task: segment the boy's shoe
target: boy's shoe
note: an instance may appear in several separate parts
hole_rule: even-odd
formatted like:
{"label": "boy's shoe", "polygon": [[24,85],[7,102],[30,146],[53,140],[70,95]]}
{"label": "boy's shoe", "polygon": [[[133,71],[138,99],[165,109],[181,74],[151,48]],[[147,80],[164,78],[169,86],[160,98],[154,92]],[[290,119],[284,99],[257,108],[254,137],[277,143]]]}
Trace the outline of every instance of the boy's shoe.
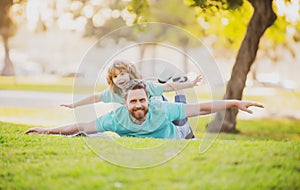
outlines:
{"label": "boy's shoe", "polygon": [[158,78],[158,82],[163,84],[170,80],[174,74],[172,71],[167,70],[163,70],[163,72],[159,74]]}
{"label": "boy's shoe", "polygon": [[189,78],[185,75],[175,75],[172,77],[172,81],[174,82],[183,83],[187,81],[188,79]]}
{"label": "boy's shoe", "polygon": [[191,132],[184,138],[187,139],[194,139],[195,137],[193,132],[191,128],[190,127]]}
{"label": "boy's shoe", "polygon": [[174,75],[171,73],[163,72],[158,78],[158,82],[163,84],[169,81],[170,80],[172,80],[172,82],[181,83],[183,83],[187,81],[188,79],[189,78],[185,75],[179,74]]}

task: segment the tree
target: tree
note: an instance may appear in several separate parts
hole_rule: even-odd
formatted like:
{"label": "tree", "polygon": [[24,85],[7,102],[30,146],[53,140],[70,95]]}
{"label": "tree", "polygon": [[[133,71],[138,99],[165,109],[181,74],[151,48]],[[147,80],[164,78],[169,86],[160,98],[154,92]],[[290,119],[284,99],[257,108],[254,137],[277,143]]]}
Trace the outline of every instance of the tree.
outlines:
{"label": "tree", "polygon": [[[248,22],[247,30],[241,45],[239,49],[237,57],[231,73],[231,77],[227,85],[226,92],[223,99],[237,99],[241,100],[243,93],[247,76],[254,61],[258,50],[258,46],[261,38],[266,30],[268,28],[273,24],[277,17],[272,8],[273,0],[248,0],[254,9],[254,11],[249,23]],[[185,3],[194,8],[198,10],[202,15],[206,15],[206,17],[215,16],[219,11],[226,10],[231,10],[239,8],[243,5],[243,0],[185,0]],[[221,132],[236,132],[236,117],[239,110],[232,108],[217,114],[213,121],[208,124],[208,130],[211,132],[219,132],[221,127]]]}
{"label": "tree", "polygon": [[[246,34],[241,45],[234,65],[232,71],[230,79],[227,85],[225,94],[224,99],[237,99],[241,100],[246,81],[247,75],[256,57],[260,40],[267,28],[273,24],[277,17],[272,8],[272,4],[273,0],[249,0],[254,9],[254,12],[250,21],[248,25]],[[239,110],[231,108],[223,112],[217,114],[213,121],[208,124],[209,131],[214,132],[218,132],[221,125],[221,132],[237,132],[236,125],[236,117]],[[222,120],[224,117],[224,121]]]}
{"label": "tree", "polygon": [[14,75],[14,69],[13,64],[10,58],[8,42],[9,38],[12,36],[13,32],[13,28],[14,26],[9,14],[10,13],[10,9],[13,4],[13,0],[1,0],[0,3],[0,34],[2,38],[4,46],[5,55],[4,60],[4,65],[2,70],[0,74],[3,75],[9,76],[10,75]]}

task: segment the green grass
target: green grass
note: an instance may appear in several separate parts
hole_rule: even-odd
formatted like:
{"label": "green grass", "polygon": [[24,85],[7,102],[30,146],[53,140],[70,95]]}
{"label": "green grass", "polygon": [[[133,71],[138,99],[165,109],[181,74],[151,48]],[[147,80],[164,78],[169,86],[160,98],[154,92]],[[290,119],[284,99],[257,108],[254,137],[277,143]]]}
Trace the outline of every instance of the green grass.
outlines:
{"label": "green grass", "polygon": [[[284,140],[291,141],[300,141],[300,120],[275,119],[264,119],[242,120],[237,120],[236,128],[239,130],[239,134],[230,134],[220,133],[218,137],[219,139],[228,140],[267,140],[280,141]],[[197,128],[192,127],[196,131],[195,134],[198,137],[202,137],[205,130],[206,125],[209,121],[211,117],[201,117],[197,120],[189,120],[192,126],[197,126]]]}
{"label": "green grass", "polygon": [[[63,136],[23,135],[24,131],[33,126],[19,124],[0,122],[0,190],[5,189],[300,189],[300,120],[258,119],[260,120],[238,120],[237,127],[241,132],[237,134],[220,134],[215,142],[205,154],[199,154],[201,140],[189,142],[180,154],[167,162],[158,166],[144,169],[132,169],[114,165],[99,158],[87,144],[84,138],[71,138]],[[72,120],[73,114],[63,109],[23,108],[4,107],[0,109],[0,118],[8,119],[12,121],[21,122],[36,123],[46,126],[56,125]],[[15,90],[28,90],[72,93],[73,78],[60,78],[53,81],[41,81],[25,77],[0,77],[0,89]],[[244,99],[263,102],[267,109],[280,110],[287,107],[292,110],[299,110],[300,100],[300,94],[281,90],[277,90],[276,96],[249,96]],[[156,146],[166,143],[166,140],[156,139],[120,138],[115,141],[127,147],[142,148]],[[101,146],[109,150],[112,156],[131,160],[113,147],[109,139],[100,139]],[[161,155],[165,155],[174,147],[184,145],[187,141],[173,140],[168,147],[160,149],[157,154],[152,155],[151,159],[155,159]],[[200,139],[203,135],[209,117],[203,117],[198,120],[198,125],[195,135]],[[201,92],[199,100],[206,99],[209,95]],[[148,155],[140,154],[140,159],[144,158]],[[97,87],[98,92],[105,87]],[[172,93],[169,100],[172,100]]]}
{"label": "green grass", "polygon": [[[206,153],[200,155],[199,148],[201,141],[191,141],[179,155],[164,164],[154,167],[142,169],[133,169],[116,166],[101,159],[88,147],[83,138],[72,138],[61,136],[23,135],[24,131],[33,126],[8,123],[0,123],[1,132],[0,136],[1,152],[0,189],[142,189],[263,189],[300,189],[300,158],[299,121],[271,120],[252,120],[250,121],[239,121],[239,127],[244,133],[236,135],[220,135],[218,139]],[[165,140],[153,139],[121,138],[116,140],[121,143],[134,147],[142,144],[150,146],[166,142]],[[107,139],[101,139],[101,146],[111,148],[111,142]],[[173,140],[171,144],[179,145],[187,141]],[[112,149],[111,154],[117,157],[123,156]],[[162,149],[158,154],[165,154],[166,150]],[[260,138],[265,135],[270,136]],[[140,155],[142,159],[144,155]]]}
{"label": "green grass", "polygon": [[283,140],[290,141],[300,141],[300,121],[298,120],[289,120],[269,119],[259,119],[255,120],[239,120],[237,123],[237,129],[241,131],[239,135],[229,134],[221,134],[220,137],[222,139],[249,140],[275,140],[279,141]]}

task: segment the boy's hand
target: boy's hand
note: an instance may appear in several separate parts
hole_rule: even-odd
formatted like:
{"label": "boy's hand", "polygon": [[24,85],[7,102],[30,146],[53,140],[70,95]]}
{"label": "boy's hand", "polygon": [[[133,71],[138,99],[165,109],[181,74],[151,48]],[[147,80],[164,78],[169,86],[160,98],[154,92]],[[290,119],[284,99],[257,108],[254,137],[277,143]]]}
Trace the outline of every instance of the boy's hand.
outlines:
{"label": "boy's hand", "polygon": [[198,75],[192,82],[193,86],[198,86],[199,84],[200,82],[201,84],[203,77],[202,79],[202,75]]}
{"label": "boy's hand", "polygon": [[71,109],[75,108],[74,104],[62,104],[59,106],[66,107]]}

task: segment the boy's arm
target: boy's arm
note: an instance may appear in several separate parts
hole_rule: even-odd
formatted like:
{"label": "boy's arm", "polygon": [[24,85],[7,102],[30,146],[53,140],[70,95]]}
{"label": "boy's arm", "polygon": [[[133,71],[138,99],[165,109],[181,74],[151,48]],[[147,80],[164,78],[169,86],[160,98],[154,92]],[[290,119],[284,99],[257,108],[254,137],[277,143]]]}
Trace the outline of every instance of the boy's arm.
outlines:
{"label": "boy's arm", "polygon": [[197,104],[186,104],[184,105],[186,112],[186,117],[191,117],[213,113],[220,111],[225,110],[229,108],[234,107],[238,108],[238,109],[249,113],[252,114],[253,112],[249,109],[248,108],[252,106],[263,108],[263,105],[254,102],[235,100],[216,100],[218,101],[213,101]]}
{"label": "boy's arm", "polygon": [[174,82],[170,83],[168,83],[164,84],[164,88],[163,90],[164,92],[168,92],[173,91],[180,90],[188,88],[192,88],[198,85],[198,83],[202,81],[202,77],[203,76],[199,75],[192,81],[189,81],[181,83]]}
{"label": "boy's arm", "polygon": [[83,99],[79,101],[72,104],[63,104],[59,105],[61,106],[69,108],[75,108],[81,106],[90,104],[98,102],[100,102],[100,100],[99,95],[95,94],[97,95],[93,95]]}

